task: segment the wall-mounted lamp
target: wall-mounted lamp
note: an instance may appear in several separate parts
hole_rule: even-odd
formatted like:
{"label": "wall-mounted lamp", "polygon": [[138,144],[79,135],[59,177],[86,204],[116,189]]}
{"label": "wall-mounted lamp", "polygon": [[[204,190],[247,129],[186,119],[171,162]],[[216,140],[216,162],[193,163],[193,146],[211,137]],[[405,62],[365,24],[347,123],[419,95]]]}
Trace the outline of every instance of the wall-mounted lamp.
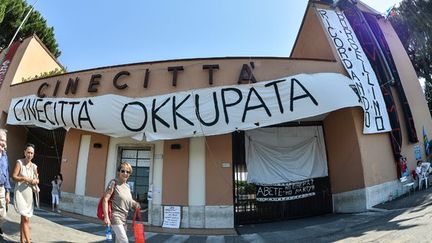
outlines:
{"label": "wall-mounted lamp", "polygon": [[182,149],[181,148],[181,144],[171,144],[171,149],[176,150]]}

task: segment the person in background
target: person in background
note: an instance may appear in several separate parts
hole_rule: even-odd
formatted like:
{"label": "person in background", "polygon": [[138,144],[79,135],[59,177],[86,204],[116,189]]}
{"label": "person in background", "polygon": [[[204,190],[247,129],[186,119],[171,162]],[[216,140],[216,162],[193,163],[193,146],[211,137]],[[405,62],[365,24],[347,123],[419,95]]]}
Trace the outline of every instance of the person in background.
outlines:
{"label": "person in background", "polygon": [[[6,153],[7,141],[7,131],[4,129],[0,129],[0,227],[6,220],[7,210],[7,206],[10,201],[10,189],[11,189],[9,177],[9,169],[8,158]],[[0,234],[3,235],[2,229],[0,228]]]}
{"label": "person in background", "polygon": [[34,156],[34,152],[35,148],[33,144],[26,144],[24,151],[25,158],[17,161],[13,172],[12,177],[16,183],[14,193],[14,206],[16,211],[21,215],[20,230],[20,238],[21,242],[31,242],[30,237],[30,219],[33,215],[33,190],[36,189],[39,182],[38,176],[37,167],[32,161]]}
{"label": "person in background", "polygon": [[59,195],[61,183],[61,181],[58,175],[57,174],[51,182],[52,186],[52,192],[51,190],[52,198],[52,211],[56,211],[56,212],[60,213],[60,211],[58,207],[59,205]]}
{"label": "person in background", "polygon": [[423,161],[419,160],[418,159],[417,164],[416,170],[415,170],[418,177],[421,175],[422,169],[422,162]]}
{"label": "person in background", "polygon": [[[105,191],[103,205],[104,214],[105,216],[104,221],[106,225],[111,226],[116,236],[116,243],[124,243],[128,242],[126,221],[129,210],[133,207],[140,208],[140,204],[133,200],[129,185],[128,186],[127,181],[132,172],[132,168],[130,164],[123,161],[117,168],[117,178],[110,181]],[[112,218],[109,218],[108,213],[108,201],[111,197],[113,194],[112,201]]]}

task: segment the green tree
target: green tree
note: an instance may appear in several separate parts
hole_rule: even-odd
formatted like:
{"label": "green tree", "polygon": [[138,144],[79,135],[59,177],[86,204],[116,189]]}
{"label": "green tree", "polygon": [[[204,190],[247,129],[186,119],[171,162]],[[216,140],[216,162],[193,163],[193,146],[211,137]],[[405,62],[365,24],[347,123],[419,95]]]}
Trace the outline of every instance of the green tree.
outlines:
{"label": "green tree", "polygon": [[[25,0],[0,0],[0,47],[4,49],[8,45],[24,17],[32,7],[27,4]],[[16,37],[16,39],[27,37],[35,33],[55,57],[58,57],[61,53],[58,48],[58,45],[54,35],[54,27],[48,27],[46,21],[37,10],[33,10],[31,14]]]}
{"label": "green tree", "polygon": [[425,79],[425,94],[431,114],[432,114],[432,54],[432,1],[428,0],[403,0],[398,7],[394,9],[394,13],[389,19],[398,35],[413,65],[418,76]]}

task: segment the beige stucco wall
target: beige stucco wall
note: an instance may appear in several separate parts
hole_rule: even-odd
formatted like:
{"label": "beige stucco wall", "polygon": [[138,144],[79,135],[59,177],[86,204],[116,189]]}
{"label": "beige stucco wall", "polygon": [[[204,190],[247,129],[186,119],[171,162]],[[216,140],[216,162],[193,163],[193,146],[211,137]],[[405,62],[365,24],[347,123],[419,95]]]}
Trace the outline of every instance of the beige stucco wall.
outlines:
{"label": "beige stucco wall", "polygon": [[7,151],[8,155],[9,162],[10,168],[10,172],[12,172],[12,168],[13,170],[15,164],[18,159],[24,158],[24,147],[27,142],[27,130],[25,127],[21,126],[14,126],[6,125],[5,127],[8,131]]}
{"label": "beige stucco wall", "polygon": [[363,111],[359,110],[354,113],[354,119],[358,141],[362,158],[362,163],[365,185],[367,187],[398,179],[396,164],[394,160],[390,140],[390,133],[371,134],[363,135]]}
{"label": "beige stucco wall", "polygon": [[233,188],[232,173],[232,135],[229,134],[206,137],[206,169],[206,205],[232,205],[233,203],[232,186]]}
{"label": "beige stucco wall", "polygon": [[364,172],[360,148],[355,120],[356,119],[355,115],[357,110],[362,111],[360,108],[344,108],[330,113],[323,121],[324,136],[327,152],[329,173],[332,193],[338,193],[357,189],[364,188],[365,184],[364,179]]}
{"label": "beige stucco wall", "polygon": [[72,129],[66,133],[62,157],[61,171],[65,180],[62,185],[62,191],[73,193],[75,192],[76,173],[77,169],[79,151],[82,132],[78,130]]}
{"label": "beige stucco wall", "polygon": [[292,58],[302,58],[323,59],[336,61],[336,56],[329,45],[328,38],[325,32],[314,8],[309,6],[306,11],[301,27],[302,31],[298,35],[293,49],[291,55]]}
{"label": "beige stucco wall", "polygon": [[[66,133],[62,157],[61,171],[65,179],[62,186],[62,190],[66,192],[75,193],[75,188],[77,175],[78,157],[80,149],[81,139],[83,135],[91,135],[90,146],[88,156],[88,161],[86,171],[86,175],[81,175],[81,178],[86,178],[86,185],[85,196],[97,197],[101,196],[104,190],[106,163],[108,154],[109,142],[109,137],[104,135],[72,129]],[[100,143],[102,148],[96,148],[92,146],[96,143]]]}
{"label": "beige stucco wall", "polygon": [[[163,173],[162,171],[163,178],[162,183],[162,205],[181,205],[185,206],[188,205],[188,188],[189,150],[189,139],[177,139],[175,140],[171,140],[165,141],[164,146]],[[171,146],[173,144],[180,145],[180,149],[172,149]]]}
{"label": "beige stucco wall", "polygon": [[[109,144],[110,137],[105,135],[93,133],[89,133],[91,136],[90,148],[88,158],[87,170],[86,181],[86,196],[98,197],[102,195],[104,191],[105,183],[105,174],[107,163],[107,158],[108,154]],[[95,142],[101,145],[101,148],[94,147]]]}
{"label": "beige stucco wall", "polygon": [[25,52],[23,53],[22,60],[19,64],[17,68],[13,79],[11,84],[14,84],[22,82],[22,78],[34,77],[35,75],[39,75],[44,72],[48,72],[57,69],[62,69],[61,65],[57,62],[55,58],[50,54],[37,38],[34,36],[25,40],[29,42]]}

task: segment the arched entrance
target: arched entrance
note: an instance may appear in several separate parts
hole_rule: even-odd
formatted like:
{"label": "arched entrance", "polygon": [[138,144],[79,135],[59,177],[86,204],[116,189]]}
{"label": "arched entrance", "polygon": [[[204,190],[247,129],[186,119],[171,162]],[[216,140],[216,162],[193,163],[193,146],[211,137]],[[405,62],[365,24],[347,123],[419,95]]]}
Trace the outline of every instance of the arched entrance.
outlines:
{"label": "arched entrance", "polygon": [[51,181],[53,180],[54,176],[60,173],[62,156],[65,135],[66,131],[62,128],[51,130],[35,127],[26,127],[27,131],[27,142],[35,145],[35,153],[34,162],[38,167],[39,178],[40,180],[39,186],[41,190],[40,193],[40,202],[48,204],[51,204],[51,188],[52,190]]}
{"label": "arched entrance", "polygon": [[[243,132],[234,132],[232,136],[233,140],[233,159],[234,203],[235,225],[283,220],[323,214],[332,212],[332,200],[330,188],[330,183],[328,175],[322,176],[312,176],[304,180],[281,184],[276,184],[269,186],[265,186],[255,183],[248,183],[247,177],[252,175],[248,171],[247,158],[246,154],[249,153],[245,147],[248,142],[246,139],[251,139]],[[276,156],[275,161],[267,161],[270,165],[265,167],[271,167],[272,163],[283,162],[284,155],[272,153],[270,150],[270,156]],[[263,151],[258,151],[258,157],[269,158]],[[310,126],[311,129],[321,128],[321,125],[317,126]],[[284,154],[284,149],[277,148]],[[325,167],[327,167],[327,160],[325,159]],[[292,129],[301,129],[297,126]],[[310,129],[303,126],[302,129]],[[323,145],[324,143],[323,138],[321,138]],[[321,148],[325,152],[325,148]]]}

